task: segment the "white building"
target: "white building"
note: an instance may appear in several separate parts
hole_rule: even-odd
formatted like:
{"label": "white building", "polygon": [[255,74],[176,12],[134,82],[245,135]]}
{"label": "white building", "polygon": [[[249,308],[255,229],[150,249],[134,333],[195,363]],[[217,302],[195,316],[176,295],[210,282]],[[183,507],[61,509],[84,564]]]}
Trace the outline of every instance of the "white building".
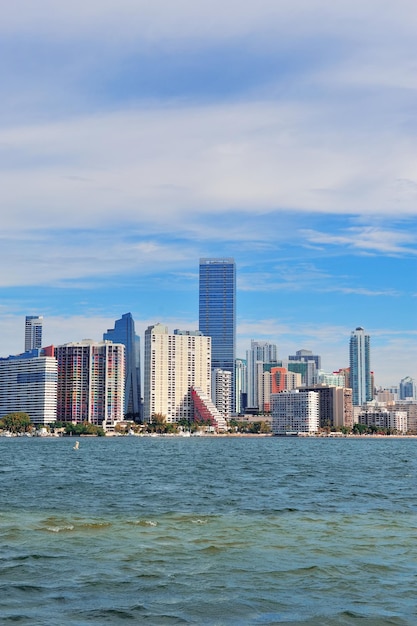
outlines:
{"label": "white building", "polygon": [[333,372],[334,373],[328,373],[322,370],[318,370],[317,375],[317,384],[329,385],[339,387],[345,387],[345,375]]}
{"label": "white building", "polygon": [[270,375],[264,376],[266,364],[277,364],[277,345],[266,341],[257,341],[251,340],[251,349],[246,352],[247,372],[247,407],[256,408],[263,412],[265,408],[265,399],[269,406],[270,382]]}
{"label": "white building", "polygon": [[219,368],[215,368],[212,373],[212,400],[215,406],[225,419],[230,419],[231,413],[232,389],[232,377],[231,372]]}
{"label": "white building", "polygon": [[350,370],[350,386],[352,390],[353,406],[361,406],[373,399],[372,379],[371,375],[370,352],[370,336],[366,333],[362,327],[358,327],[351,334],[349,348]]}
{"label": "white building", "polygon": [[0,359],[0,418],[11,412],[26,412],[29,416],[32,423],[45,425],[55,421],[57,410],[57,363],[55,358],[50,356],[31,356],[24,354]]}
{"label": "white building", "polygon": [[235,391],[236,413],[240,414],[245,407],[246,409],[247,399],[247,370],[246,361],[241,359],[236,359],[235,364]]}
{"label": "white building", "polygon": [[319,430],[319,393],[312,391],[292,390],[283,392],[276,394],[271,394],[272,424],[272,431],[274,435],[280,435],[306,433],[313,434]]}
{"label": "white building", "polygon": [[40,349],[42,346],[42,340],[43,318],[42,316],[26,316],[25,321],[25,352],[34,349]]}
{"label": "white building", "polygon": [[154,414],[161,414],[165,416],[167,423],[177,422],[181,418],[193,419],[193,407],[191,395],[191,387],[199,387],[206,396],[211,397],[211,337],[203,336],[200,331],[185,331],[175,330],[173,334],[168,333],[168,328],[160,323],[148,327],[145,333],[144,364],[144,420],[149,422]]}
{"label": "white building", "polygon": [[84,340],[80,342],[69,343],[56,348],[56,355],[58,363],[58,393],[57,420],[62,421],[67,421],[75,423],[89,422],[105,429],[113,429],[115,424],[124,418],[125,345],[109,341],[95,342],[91,340]]}
{"label": "white building", "polygon": [[369,426],[374,426],[378,428],[388,428],[397,431],[398,433],[405,434],[408,429],[407,411],[392,410],[382,407],[376,407],[372,409],[363,411],[359,415],[359,423]]}

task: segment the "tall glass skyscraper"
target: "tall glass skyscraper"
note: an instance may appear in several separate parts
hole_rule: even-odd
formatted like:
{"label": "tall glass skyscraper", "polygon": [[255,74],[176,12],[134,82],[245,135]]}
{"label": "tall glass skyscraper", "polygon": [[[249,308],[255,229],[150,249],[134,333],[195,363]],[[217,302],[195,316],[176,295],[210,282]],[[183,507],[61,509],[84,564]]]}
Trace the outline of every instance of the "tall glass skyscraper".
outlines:
{"label": "tall glass skyscraper", "polygon": [[124,414],[134,414],[135,420],[139,420],[141,416],[141,394],[140,371],[140,339],[135,333],[135,327],[133,318],[131,313],[127,313],[122,315],[121,319],[115,321],[114,329],[109,329],[103,335],[103,340],[109,340],[115,343],[122,343],[125,347],[125,395]]}
{"label": "tall glass skyscraper", "polygon": [[355,331],[352,331],[350,341],[350,383],[352,390],[352,400],[354,406],[359,406],[373,399],[373,395],[371,374],[370,353],[370,336],[366,334],[362,327],[357,327]]}
{"label": "tall glass skyscraper", "polygon": [[232,373],[232,412],[235,412],[235,364],[236,342],[236,271],[234,258],[201,258],[199,268],[199,329],[203,334],[212,338],[212,370],[219,368]]}

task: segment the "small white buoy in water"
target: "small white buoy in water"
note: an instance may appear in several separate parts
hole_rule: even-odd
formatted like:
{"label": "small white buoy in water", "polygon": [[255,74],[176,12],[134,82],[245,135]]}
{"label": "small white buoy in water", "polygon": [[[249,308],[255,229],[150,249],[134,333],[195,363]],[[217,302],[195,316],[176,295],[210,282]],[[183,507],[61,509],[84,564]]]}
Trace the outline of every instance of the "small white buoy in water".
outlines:
{"label": "small white buoy in water", "polygon": [[78,439],[75,443],[74,447],[73,448],[74,450],[78,450],[79,448],[79,443]]}

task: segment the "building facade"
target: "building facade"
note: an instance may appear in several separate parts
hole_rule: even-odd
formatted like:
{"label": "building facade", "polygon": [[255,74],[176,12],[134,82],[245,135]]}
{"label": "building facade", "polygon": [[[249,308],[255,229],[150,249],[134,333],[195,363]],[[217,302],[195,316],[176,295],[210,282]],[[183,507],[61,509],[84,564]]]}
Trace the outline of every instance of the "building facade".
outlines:
{"label": "building facade", "polygon": [[390,429],[401,434],[405,434],[408,430],[407,411],[388,410],[387,408],[378,408],[376,407],[372,409],[363,411],[359,415],[358,422],[361,424],[378,428]]}
{"label": "building facade", "polygon": [[211,348],[212,367],[231,372],[232,378],[232,413],[236,408],[235,396],[236,319],[236,271],[234,259],[230,258],[201,258],[199,266],[199,329],[203,335],[210,337],[212,341]]}
{"label": "building facade", "polygon": [[236,359],[235,364],[235,405],[236,413],[240,414],[246,410],[247,404],[247,369],[246,360],[242,359]]}
{"label": "building facade", "polygon": [[[297,351],[295,355],[289,355],[288,360],[288,369],[291,371],[297,372],[302,374],[302,384],[305,385],[317,384],[317,373],[321,368],[321,356],[315,355],[310,350],[302,349]],[[301,363],[306,365],[304,367],[300,367]],[[297,370],[297,364],[299,364],[299,368]]]}
{"label": "building facade", "polygon": [[417,384],[415,380],[409,376],[407,376],[400,381],[399,388],[399,400],[417,400]]}
{"label": "building facade", "polygon": [[353,425],[353,416],[352,393],[351,389],[340,386],[318,384],[303,389],[317,392],[319,397],[319,405],[320,427],[324,429],[329,428],[339,428],[344,427],[351,428]]}
{"label": "building facade", "polygon": [[373,399],[373,394],[371,370],[370,349],[370,336],[366,333],[362,327],[358,327],[351,333],[349,354],[350,360],[350,385],[352,389],[353,406],[361,406]]}
{"label": "building facade", "polygon": [[271,395],[272,423],[272,431],[274,435],[282,435],[315,434],[319,429],[319,397],[316,391],[293,390]]}
{"label": "building facade", "polygon": [[145,333],[144,364],[144,421],[150,422],[153,415],[158,414],[164,415],[167,423],[177,422],[181,419],[193,419],[193,409],[191,393],[191,387],[198,387],[206,396],[211,397],[211,337],[205,336],[199,331],[183,331],[177,330],[172,334],[168,333],[168,328],[160,323],[148,327]]}
{"label": "building facade", "polygon": [[232,381],[232,376],[230,372],[217,368],[212,371],[212,401],[218,410],[226,420],[230,419],[231,415]]}
{"label": "building facade", "polygon": [[141,387],[140,364],[140,338],[135,332],[135,325],[131,313],[127,313],[122,315],[121,319],[115,321],[114,329],[109,329],[103,335],[103,340],[115,343],[122,343],[125,347],[125,368],[124,413],[133,417],[135,420],[140,421],[141,415]]}
{"label": "building facade", "polygon": [[70,343],[56,347],[56,355],[58,367],[57,420],[75,423],[87,422],[111,430],[124,416],[125,355],[125,346],[108,341],[96,342],[89,340],[78,342]]}
{"label": "building facade", "polygon": [[46,356],[40,356],[41,350],[35,350],[16,356],[0,359],[0,418],[11,412],[26,412],[29,416],[32,423],[45,425],[55,422],[57,414],[57,362],[54,357]]}
{"label": "building facade", "polygon": [[262,412],[269,409],[269,399],[271,387],[271,378],[270,371],[272,366],[277,365],[277,348],[276,344],[265,341],[256,341],[252,340],[250,349],[246,352],[247,374],[247,406],[253,409],[257,409]]}
{"label": "building facade", "polygon": [[33,349],[40,349],[42,346],[43,316],[26,316],[25,321],[25,352],[29,351]]}
{"label": "building facade", "polygon": [[286,367],[271,367],[271,393],[279,393],[282,391],[286,391],[293,390],[301,386],[302,382],[302,378],[300,373],[292,372],[288,371]]}

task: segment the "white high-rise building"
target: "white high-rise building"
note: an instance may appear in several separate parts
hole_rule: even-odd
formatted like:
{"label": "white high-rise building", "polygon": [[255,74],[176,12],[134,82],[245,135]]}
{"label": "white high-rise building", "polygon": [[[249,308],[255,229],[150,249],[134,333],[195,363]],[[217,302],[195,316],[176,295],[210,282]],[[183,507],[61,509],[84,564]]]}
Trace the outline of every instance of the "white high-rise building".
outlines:
{"label": "white high-rise building", "polygon": [[257,341],[251,340],[251,349],[247,351],[247,406],[253,408],[257,408],[262,412],[265,408],[265,399],[268,404],[270,389],[270,376],[264,376],[264,364],[277,364],[277,345],[266,341]]}
{"label": "white high-rise building", "polygon": [[273,434],[278,435],[309,433],[313,434],[319,430],[320,421],[319,410],[319,396],[317,392],[312,391],[292,390],[275,394],[271,394],[272,430]]}
{"label": "white high-rise building", "polygon": [[42,347],[42,340],[43,316],[26,316],[25,321],[25,352]]}
{"label": "white high-rise building", "polygon": [[246,361],[241,359],[236,359],[235,364],[235,384],[236,406],[236,413],[239,414],[246,408],[247,402],[247,372]]}
{"label": "white high-rise building", "polygon": [[361,406],[373,399],[373,394],[371,376],[370,353],[370,336],[366,333],[362,327],[358,327],[351,333],[349,354],[350,358],[350,385],[352,389],[353,403],[354,406]]}
{"label": "white high-rise building", "polygon": [[105,429],[112,429],[118,421],[123,421],[125,372],[125,345],[109,341],[95,342],[89,339],[79,342],[70,343],[56,347],[56,353],[58,364],[58,396],[57,419],[61,421],[67,421],[75,423],[89,422]]}
{"label": "white high-rise building", "polygon": [[57,410],[57,363],[55,358],[50,356],[41,356],[31,357],[26,354],[0,359],[0,418],[11,412],[24,412],[28,414],[32,423],[45,425],[55,421]]}
{"label": "white high-rise building", "polygon": [[188,419],[193,419],[193,406],[191,394],[191,387],[199,387],[206,396],[211,397],[211,337],[204,336],[200,331],[185,331],[175,330],[173,334],[169,333],[167,327],[161,324],[157,324],[148,327],[145,333],[144,364],[144,421],[151,421],[152,416],[156,414],[164,415],[167,423],[173,423],[183,418]]}
{"label": "white high-rise building", "polygon": [[214,368],[212,375],[212,400],[215,406],[225,419],[230,419],[231,413],[232,389],[232,376],[230,372],[219,368]]}

